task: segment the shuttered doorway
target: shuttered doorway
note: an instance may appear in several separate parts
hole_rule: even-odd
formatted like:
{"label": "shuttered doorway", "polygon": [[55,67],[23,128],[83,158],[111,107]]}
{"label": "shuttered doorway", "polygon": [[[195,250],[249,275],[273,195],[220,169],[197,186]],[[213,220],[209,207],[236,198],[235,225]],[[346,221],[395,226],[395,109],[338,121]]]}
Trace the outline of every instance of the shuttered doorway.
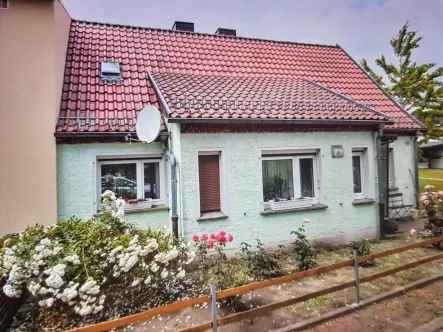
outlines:
{"label": "shuttered doorway", "polygon": [[199,178],[200,200],[200,213],[209,212],[221,211],[220,200],[220,157],[217,153],[216,155],[199,155]]}

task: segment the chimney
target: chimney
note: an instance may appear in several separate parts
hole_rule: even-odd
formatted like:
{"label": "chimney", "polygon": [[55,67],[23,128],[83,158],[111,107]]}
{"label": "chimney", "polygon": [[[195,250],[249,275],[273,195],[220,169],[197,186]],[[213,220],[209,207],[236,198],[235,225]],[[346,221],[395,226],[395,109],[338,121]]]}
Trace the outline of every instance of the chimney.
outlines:
{"label": "chimney", "polygon": [[234,29],[218,28],[216,32],[215,33],[215,34],[222,35],[232,36],[236,36],[236,30]]}
{"label": "chimney", "polygon": [[189,22],[175,21],[174,26],[173,24],[172,30],[186,31],[193,32],[194,32],[194,23]]}

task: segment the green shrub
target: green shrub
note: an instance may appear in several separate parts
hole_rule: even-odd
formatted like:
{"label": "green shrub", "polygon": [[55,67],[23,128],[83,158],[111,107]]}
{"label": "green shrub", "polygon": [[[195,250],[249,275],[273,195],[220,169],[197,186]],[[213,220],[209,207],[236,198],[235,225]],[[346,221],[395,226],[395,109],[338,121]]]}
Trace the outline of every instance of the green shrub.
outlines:
{"label": "green shrub", "polygon": [[150,304],[154,306],[172,301],[176,295],[176,287],[185,276],[184,265],[194,260],[187,243],[180,241],[174,241],[168,229],[140,230],[124,219],[124,201],[116,198],[111,191],[102,195],[105,206],[104,210],[98,217],[85,221],[75,218],[47,227],[39,225],[29,227],[18,235],[4,241],[4,247],[0,249],[0,272],[8,278],[3,290],[8,297],[19,297],[26,286],[41,308],[63,307],[81,316],[100,313],[108,303],[104,289],[120,289],[128,293],[152,295],[149,299]]}
{"label": "green shrub", "polygon": [[[363,239],[359,241],[354,241],[350,243],[351,258],[353,258],[353,251],[356,250],[359,257],[361,256],[365,256],[371,254],[371,245],[370,241],[366,239]],[[361,266],[371,266],[375,265],[375,260],[371,260],[358,264]]]}
{"label": "green shrub", "polygon": [[[296,230],[291,232],[291,234],[295,235],[296,239],[294,243],[294,252],[296,256],[298,267],[300,271],[303,271],[311,269],[317,266],[316,258],[318,254],[316,249],[310,244],[305,233],[304,224]],[[304,222],[309,222],[309,219],[304,219]]]}
{"label": "green shrub", "polygon": [[257,238],[256,250],[251,250],[251,245],[245,243],[241,243],[241,248],[239,254],[240,259],[245,262],[250,274],[257,280],[261,280],[274,277],[278,275],[280,267],[277,258],[273,256],[268,254],[265,249],[264,244]]}

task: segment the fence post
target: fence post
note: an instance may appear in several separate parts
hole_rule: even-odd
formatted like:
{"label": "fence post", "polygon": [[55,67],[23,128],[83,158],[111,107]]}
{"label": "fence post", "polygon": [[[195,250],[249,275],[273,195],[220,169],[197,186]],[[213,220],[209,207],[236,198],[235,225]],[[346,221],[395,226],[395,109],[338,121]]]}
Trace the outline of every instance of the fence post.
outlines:
{"label": "fence post", "polygon": [[213,332],[217,332],[217,305],[216,292],[216,288],[214,284],[210,284],[210,295],[211,303],[210,308],[211,306],[212,322],[212,330]]}
{"label": "fence post", "polygon": [[359,269],[358,259],[358,255],[357,250],[354,249],[353,252],[354,264],[354,268],[355,286],[355,291],[356,303],[358,306],[360,301],[359,284],[359,272],[358,267]]}

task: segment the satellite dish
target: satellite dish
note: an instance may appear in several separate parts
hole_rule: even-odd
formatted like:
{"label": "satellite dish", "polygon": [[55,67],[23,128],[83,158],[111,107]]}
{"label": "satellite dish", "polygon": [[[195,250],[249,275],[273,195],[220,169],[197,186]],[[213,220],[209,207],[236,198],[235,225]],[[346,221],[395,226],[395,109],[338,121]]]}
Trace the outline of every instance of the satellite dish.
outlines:
{"label": "satellite dish", "polygon": [[158,109],[153,106],[149,105],[142,109],[137,118],[136,127],[136,131],[138,139],[146,143],[150,143],[154,141],[158,136],[160,131],[161,123],[160,113]]}

